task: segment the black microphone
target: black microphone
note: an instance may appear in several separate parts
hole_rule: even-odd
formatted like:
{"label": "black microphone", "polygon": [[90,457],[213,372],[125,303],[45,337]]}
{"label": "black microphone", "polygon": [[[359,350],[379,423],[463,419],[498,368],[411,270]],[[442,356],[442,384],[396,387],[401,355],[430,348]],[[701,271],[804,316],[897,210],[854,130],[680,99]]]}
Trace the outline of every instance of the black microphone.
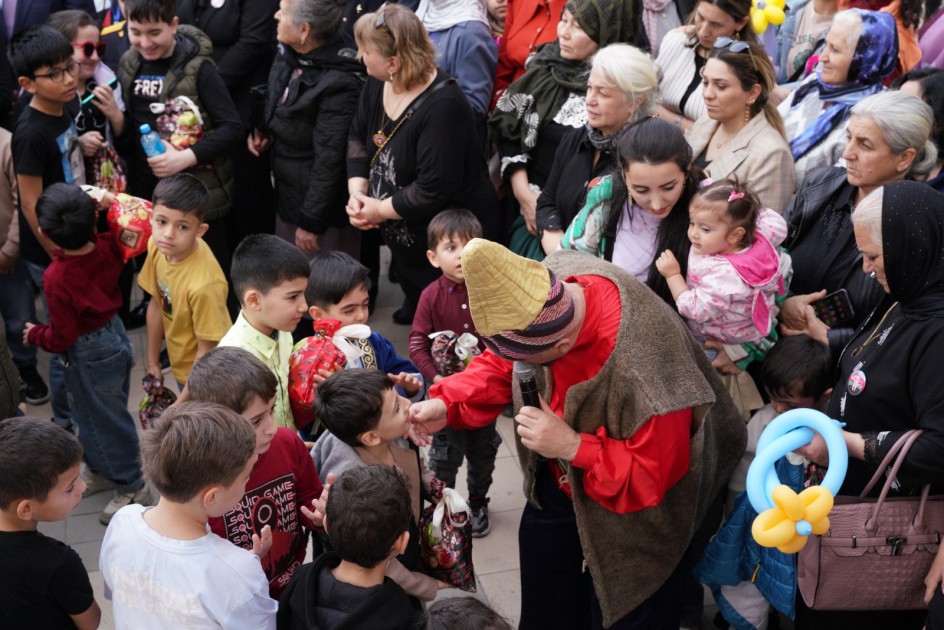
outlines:
{"label": "black microphone", "polygon": [[520,361],[515,361],[513,365],[513,374],[519,385],[524,406],[531,406],[539,409],[541,408],[539,396],[535,379],[535,369],[533,365]]}

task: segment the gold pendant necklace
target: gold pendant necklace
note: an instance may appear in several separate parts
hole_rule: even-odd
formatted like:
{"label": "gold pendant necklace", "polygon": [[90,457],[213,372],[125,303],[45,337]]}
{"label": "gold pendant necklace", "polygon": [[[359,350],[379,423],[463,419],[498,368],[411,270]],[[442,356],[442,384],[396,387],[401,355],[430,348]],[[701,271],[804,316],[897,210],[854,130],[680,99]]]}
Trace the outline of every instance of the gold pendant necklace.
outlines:
{"label": "gold pendant necklace", "polygon": [[898,304],[897,300],[896,302],[892,304],[872,331],[868,338],[860,345],[853,350],[851,354],[852,357],[858,357],[864,348],[872,343],[876,338],[880,336],[880,331],[884,322]]}

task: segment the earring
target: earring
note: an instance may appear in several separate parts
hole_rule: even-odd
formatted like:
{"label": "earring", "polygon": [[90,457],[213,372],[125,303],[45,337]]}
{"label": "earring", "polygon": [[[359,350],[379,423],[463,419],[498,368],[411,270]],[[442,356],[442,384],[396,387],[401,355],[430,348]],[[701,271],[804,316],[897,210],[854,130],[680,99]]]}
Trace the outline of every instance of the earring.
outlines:
{"label": "earring", "polygon": [[744,123],[745,125],[749,123],[751,119],[751,110],[755,101],[751,99],[746,105],[744,119]]}

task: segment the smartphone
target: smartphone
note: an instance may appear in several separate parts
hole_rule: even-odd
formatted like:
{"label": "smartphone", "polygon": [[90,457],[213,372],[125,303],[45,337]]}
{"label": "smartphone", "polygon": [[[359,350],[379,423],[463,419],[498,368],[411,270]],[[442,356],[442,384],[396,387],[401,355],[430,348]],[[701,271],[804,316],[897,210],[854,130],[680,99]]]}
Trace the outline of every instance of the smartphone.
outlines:
{"label": "smartphone", "polygon": [[839,289],[821,299],[811,303],[815,313],[818,318],[829,326],[832,327],[843,324],[851,320],[855,315],[854,309],[849,298],[848,293],[846,289]]}
{"label": "smartphone", "polygon": [[[90,94],[81,100],[81,105],[86,105],[90,103],[95,97],[94,92],[90,92]],[[118,86],[118,81],[117,76],[107,83],[107,86],[114,90]]]}

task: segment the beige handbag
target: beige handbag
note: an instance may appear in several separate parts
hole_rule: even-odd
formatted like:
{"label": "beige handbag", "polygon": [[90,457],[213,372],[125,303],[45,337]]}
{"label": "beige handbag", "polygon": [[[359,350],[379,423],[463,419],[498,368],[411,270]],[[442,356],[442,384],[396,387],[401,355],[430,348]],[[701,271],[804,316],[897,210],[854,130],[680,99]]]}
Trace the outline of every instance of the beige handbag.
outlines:
{"label": "beige handbag", "polygon": [[[891,449],[859,497],[837,497],[829,516],[830,528],[824,536],[811,536],[806,545],[798,554],[797,565],[798,587],[806,605],[815,610],[909,610],[926,608],[923,598],[925,590],[923,582],[936,555],[944,526],[944,496],[929,497],[930,485],[924,487],[920,497],[886,497],[909,450],[922,431],[914,430],[904,434]],[[891,464],[892,466],[878,499],[866,497]]]}

